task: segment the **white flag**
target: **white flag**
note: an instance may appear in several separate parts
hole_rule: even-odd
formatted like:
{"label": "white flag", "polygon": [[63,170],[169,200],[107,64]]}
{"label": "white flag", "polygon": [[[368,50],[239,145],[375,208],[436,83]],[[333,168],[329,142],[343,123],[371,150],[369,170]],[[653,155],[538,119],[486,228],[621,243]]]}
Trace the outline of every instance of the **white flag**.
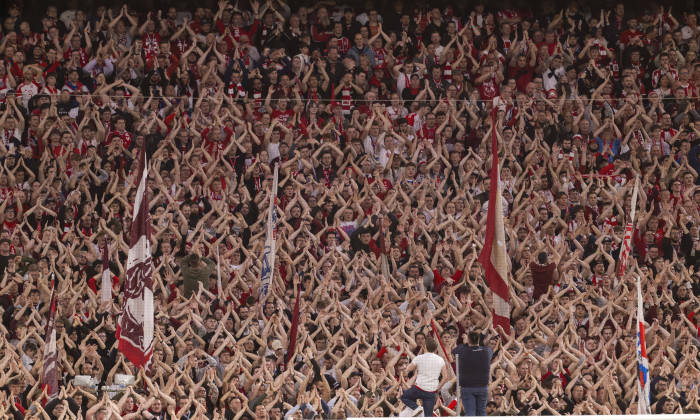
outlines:
{"label": "white flag", "polygon": [[275,164],[272,188],[271,187],[269,207],[266,230],[266,238],[262,258],[262,266],[260,278],[260,287],[259,302],[264,301],[267,296],[269,291],[269,287],[272,277],[272,270],[274,269],[275,259],[277,224],[277,210],[276,206],[277,202],[278,174],[278,165]]}

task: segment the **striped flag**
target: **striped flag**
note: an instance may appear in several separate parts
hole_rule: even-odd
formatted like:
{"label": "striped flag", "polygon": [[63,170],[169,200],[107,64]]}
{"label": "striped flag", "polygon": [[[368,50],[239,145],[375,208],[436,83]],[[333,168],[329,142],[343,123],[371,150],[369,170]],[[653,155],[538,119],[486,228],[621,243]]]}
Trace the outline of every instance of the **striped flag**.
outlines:
{"label": "striped flag", "polygon": [[637,276],[636,280],[638,308],[637,315],[638,324],[637,339],[637,356],[639,372],[638,391],[639,398],[638,401],[638,414],[651,414],[650,399],[649,365],[647,355],[645,341],[645,333],[642,295],[640,278]]}
{"label": "striped flag", "polygon": [[492,164],[489,176],[491,181],[490,185],[486,231],[484,245],[479,256],[479,261],[485,269],[485,277],[493,293],[493,327],[501,326],[506,333],[510,333],[510,314],[509,293],[507,279],[508,258],[505,246],[505,238],[502,197],[500,185],[498,150],[498,143],[496,133],[496,116],[495,111],[492,115],[493,122],[492,127]]}
{"label": "striped flag", "polygon": [[116,332],[119,350],[138,368],[144,368],[145,372],[150,372],[154,338],[154,317],[152,275],[153,268],[151,256],[151,223],[148,205],[146,152],[142,149],[139,155],[139,162],[137,179],[138,185],[133,211],[133,217],[130,238],[130,245],[126,268],[127,273],[123,289],[124,299],[122,305],[122,309]]}
{"label": "striped flag", "polygon": [[56,396],[59,392],[58,381],[57,354],[55,321],[56,315],[56,307],[55,286],[52,279],[52,289],[50,301],[50,308],[45,333],[45,344],[44,361],[42,373],[42,380],[41,384],[42,388],[46,390],[49,398]]}
{"label": "striped flag", "polygon": [[100,294],[100,299],[101,303],[108,302],[112,301],[112,284],[110,276],[109,265],[109,259],[108,242],[105,238],[105,245],[103,249],[103,265],[102,280]]}
{"label": "striped flag", "polygon": [[621,279],[625,273],[629,257],[631,254],[631,243],[633,231],[633,223],[636,210],[636,204],[638,192],[639,178],[637,177],[635,181],[635,186],[633,192],[631,206],[631,212],[630,217],[627,222],[624,235],[619,259],[618,278]]}
{"label": "striped flag", "polygon": [[277,206],[278,172],[278,165],[275,165],[268,212],[266,239],[262,257],[262,265],[260,277],[260,288],[259,301],[264,301],[268,294],[275,262],[276,247],[277,219]]}

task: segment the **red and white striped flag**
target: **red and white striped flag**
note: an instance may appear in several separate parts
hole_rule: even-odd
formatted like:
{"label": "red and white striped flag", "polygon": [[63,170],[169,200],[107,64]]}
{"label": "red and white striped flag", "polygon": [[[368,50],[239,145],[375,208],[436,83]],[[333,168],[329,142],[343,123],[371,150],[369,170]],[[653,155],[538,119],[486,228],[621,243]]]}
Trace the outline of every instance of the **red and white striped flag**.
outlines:
{"label": "red and white striped flag", "polygon": [[138,179],[138,187],[135,200],[129,250],[126,269],[127,273],[123,289],[124,296],[120,318],[117,326],[116,335],[119,341],[118,348],[135,366],[149,372],[150,368],[154,337],[154,310],[153,303],[151,245],[150,237],[151,227],[147,186],[147,176],[146,153],[143,149],[139,155]]}
{"label": "red and white striped flag", "polygon": [[50,308],[45,333],[45,347],[41,387],[47,391],[48,398],[52,398],[59,393],[58,381],[57,353],[55,320],[56,314],[56,309],[55,286],[52,280],[52,289],[50,301]]}
{"label": "red and white striped flag", "polygon": [[108,302],[112,302],[112,283],[110,275],[109,266],[109,257],[108,242],[105,238],[105,245],[103,249],[103,265],[102,280],[100,294],[100,299],[101,303]]}
{"label": "red and white striped flag", "polygon": [[495,111],[492,116],[493,121],[492,128],[492,164],[489,176],[491,181],[489,194],[486,233],[484,245],[479,256],[479,261],[485,269],[485,276],[493,294],[493,327],[501,326],[506,333],[510,333],[510,314],[509,293],[507,281],[508,257],[505,246],[505,236],[502,197],[500,185],[498,150],[498,143],[496,133],[496,116]]}
{"label": "red and white striped flag", "polygon": [[631,243],[633,232],[633,223],[636,210],[636,204],[638,192],[639,178],[637,177],[635,181],[635,186],[633,192],[631,206],[631,212],[630,217],[627,222],[624,235],[619,259],[618,274],[618,279],[621,279],[625,273],[629,257],[631,254]]}

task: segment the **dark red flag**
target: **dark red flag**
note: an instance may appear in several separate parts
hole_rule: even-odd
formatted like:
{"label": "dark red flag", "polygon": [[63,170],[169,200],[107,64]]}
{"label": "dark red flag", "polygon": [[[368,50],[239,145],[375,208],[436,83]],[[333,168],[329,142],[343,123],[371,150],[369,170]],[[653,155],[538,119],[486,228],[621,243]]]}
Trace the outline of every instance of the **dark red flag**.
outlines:
{"label": "dark red flag", "polygon": [[135,200],[129,251],[127,262],[127,274],[123,289],[124,296],[121,314],[117,327],[116,336],[119,341],[118,349],[137,367],[149,372],[153,347],[154,333],[154,317],[152,279],[152,269],[150,234],[151,228],[147,187],[147,174],[146,153],[144,149],[139,153],[138,182],[138,188]]}

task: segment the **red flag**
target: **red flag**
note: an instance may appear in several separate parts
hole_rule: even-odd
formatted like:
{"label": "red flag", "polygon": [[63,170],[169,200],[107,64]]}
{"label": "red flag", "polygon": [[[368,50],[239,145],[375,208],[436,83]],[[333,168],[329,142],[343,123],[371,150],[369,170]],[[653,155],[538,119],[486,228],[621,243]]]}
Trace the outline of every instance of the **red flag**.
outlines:
{"label": "red flag", "polygon": [[491,181],[489,194],[486,233],[484,245],[479,256],[479,261],[485,269],[485,277],[493,293],[493,326],[501,326],[506,333],[510,333],[510,314],[509,293],[507,284],[508,258],[505,246],[505,238],[502,197],[501,193],[499,172],[498,143],[496,133],[496,116],[495,111],[492,115],[492,164],[489,176]]}
{"label": "red flag", "polygon": [[629,256],[631,253],[631,243],[633,232],[633,225],[631,221],[626,224],[625,232],[623,238],[620,255],[619,256],[618,277],[620,280],[624,276],[626,269],[628,261]]}
{"label": "red flag", "polygon": [[286,362],[289,363],[293,355],[295,350],[298,331],[299,316],[300,308],[301,285],[299,284],[297,287],[295,301],[292,318],[292,322],[289,335],[290,335],[290,339],[288,348],[287,353]]}
{"label": "red flag", "polygon": [[56,313],[55,287],[52,283],[52,291],[50,301],[50,309],[46,326],[45,335],[45,343],[44,362],[42,374],[42,390],[46,390],[49,398],[56,396],[59,392],[58,381],[57,354],[55,321]]}
{"label": "red flag", "polygon": [[139,154],[138,181],[138,187],[134,205],[132,226],[130,238],[130,247],[127,262],[127,274],[123,289],[124,296],[121,313],[116,332],[116,336],[119,341],[118,349],[139,368],[143,367],[146,372],[150,372],[151,357],[153,348],[154,330],[154,313],[153,302],[151,246],[150,242],[151,224],[148,206],[146,153],[143,149]]}

